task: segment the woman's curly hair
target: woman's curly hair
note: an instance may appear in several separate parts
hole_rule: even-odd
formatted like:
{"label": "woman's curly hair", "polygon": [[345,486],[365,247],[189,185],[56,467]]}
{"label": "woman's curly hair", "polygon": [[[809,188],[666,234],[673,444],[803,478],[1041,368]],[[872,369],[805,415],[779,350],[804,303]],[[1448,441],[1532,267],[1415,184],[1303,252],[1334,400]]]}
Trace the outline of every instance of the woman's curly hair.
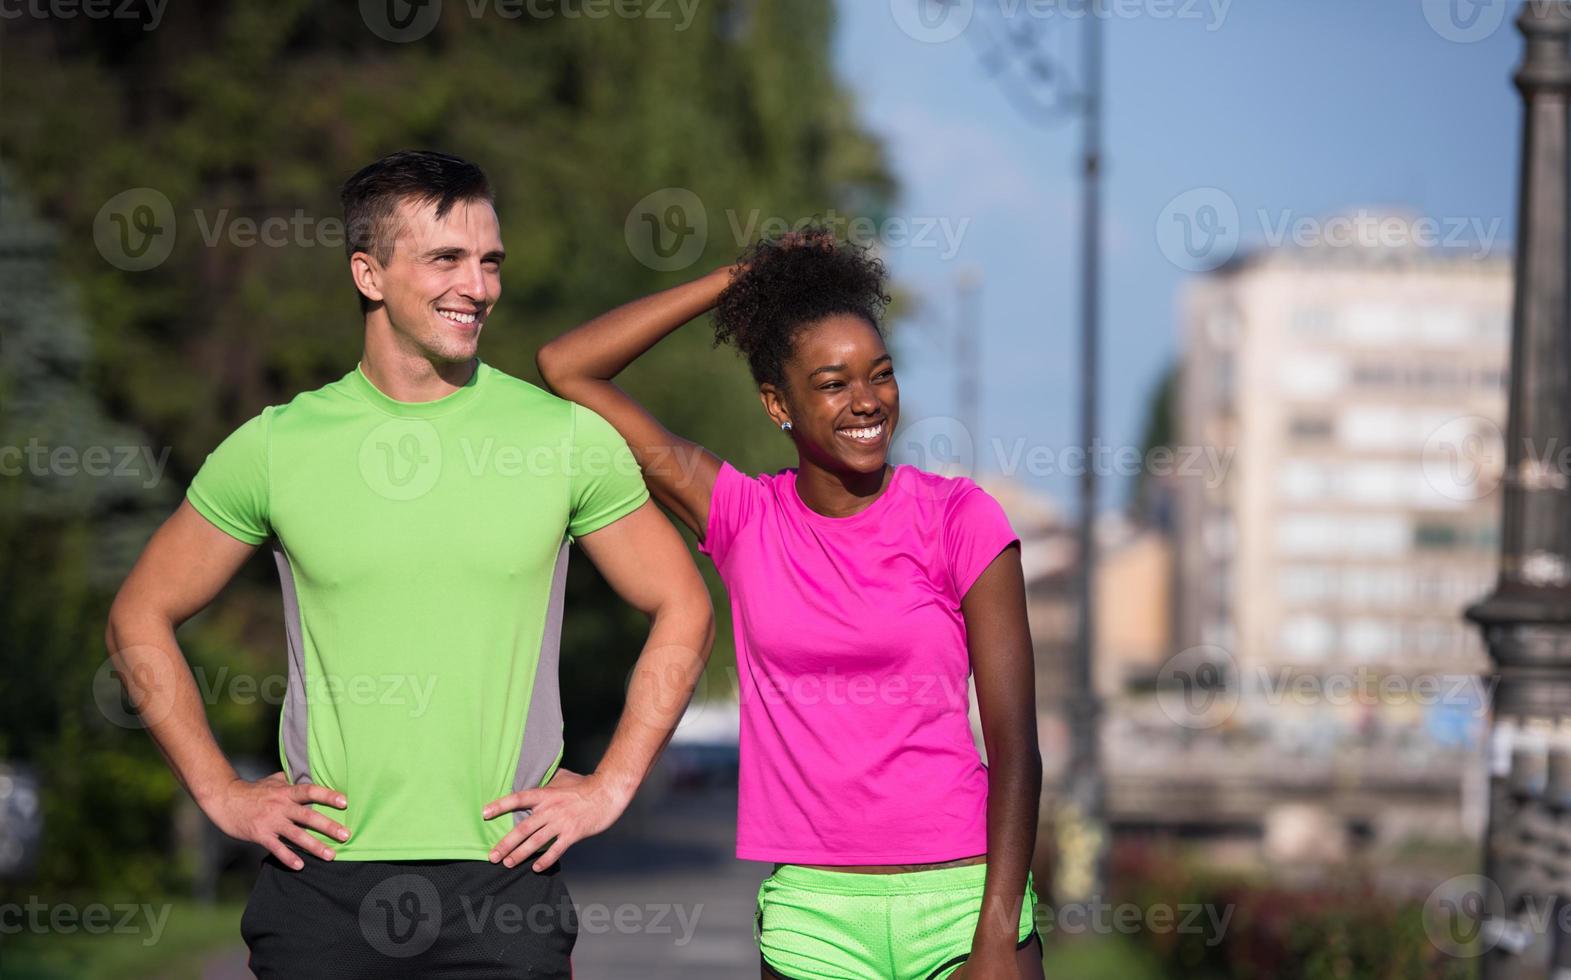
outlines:
{"label": "woman's curly hair", "polygon": [[732,343],[746,359],[756,383],[785,387],[784,366],[793,354],[795,335],[803,328],[833,314],[853,314],[864,318],[882,335],[881,318],[891,298],[883,290],[889,274],[883,262],[855,243],[838,241],[831,231],[816,225],[773,239],[764,239],[748,248],[738,260],[739,269],[718,299],[715,311],[715,344]]}

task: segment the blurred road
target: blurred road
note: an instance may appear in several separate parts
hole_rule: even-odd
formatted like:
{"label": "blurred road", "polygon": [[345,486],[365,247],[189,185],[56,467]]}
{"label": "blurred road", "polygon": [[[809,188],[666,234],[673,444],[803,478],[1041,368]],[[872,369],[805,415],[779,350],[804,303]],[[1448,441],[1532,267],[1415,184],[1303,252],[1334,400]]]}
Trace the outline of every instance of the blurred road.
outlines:
{"label": "blurred road", "polygon": [[766,864],[734,859],[735,787],[729,789],[671,792],[642,801],[608,834],[577,845],[568,854],[568,886],[579,909],[580,931],[573,957],[575,977],[597,980],[636,978],[652,980],[726,980],[757,975],[758,954],[752,933],[757,889],[770,867]]}

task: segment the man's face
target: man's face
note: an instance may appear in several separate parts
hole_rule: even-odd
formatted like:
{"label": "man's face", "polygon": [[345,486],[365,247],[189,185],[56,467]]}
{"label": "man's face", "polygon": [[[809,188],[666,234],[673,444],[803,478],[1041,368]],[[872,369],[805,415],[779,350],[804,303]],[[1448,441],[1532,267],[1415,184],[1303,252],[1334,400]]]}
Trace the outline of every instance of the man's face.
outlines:
{"label": "man's face", "polygon": [[380,269],[381,296],[394,333],[433,361],[462,362],[475,356],[484,321],[500,296],[500,268],[504,255],[497,216],[490,202],[482,200],[455,203],[442,219],[435,217],[435,204],[401,203],[397,219],[397,233],[390,263]]}

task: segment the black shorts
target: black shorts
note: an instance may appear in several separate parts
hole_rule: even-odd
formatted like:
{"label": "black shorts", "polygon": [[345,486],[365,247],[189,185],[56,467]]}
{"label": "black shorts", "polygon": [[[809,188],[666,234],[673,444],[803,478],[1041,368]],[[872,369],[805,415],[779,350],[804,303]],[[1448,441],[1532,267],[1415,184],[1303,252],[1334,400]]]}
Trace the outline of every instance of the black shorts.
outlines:
{"label": "black shorts", "polygon": [[557,864],[539,874],[524,866],[511,868],[483,861],[325,861],[297,850],[306,866],[297,873],[270,855],[264,859],[241,921],[241,934],[250,951],[249,967],[259,980],[314,978],[452,977],[475,978],[570,978],[570,956],[578,930],[577,917]]}

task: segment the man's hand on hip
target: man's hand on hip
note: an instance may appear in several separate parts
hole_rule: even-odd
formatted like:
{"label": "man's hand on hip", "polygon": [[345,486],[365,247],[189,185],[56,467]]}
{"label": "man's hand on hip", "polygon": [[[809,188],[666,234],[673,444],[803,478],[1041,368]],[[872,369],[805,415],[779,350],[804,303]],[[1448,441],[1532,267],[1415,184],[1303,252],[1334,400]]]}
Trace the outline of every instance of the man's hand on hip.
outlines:
{"label": "man's hand on hip", "polygon": [[227,785],[210,804],[208,814],[218,828],[231,837],[260,844],[292,870],[301,870],[305,863],[284,844],[285,839],[324,860],[333,860],[337,852],[310,835],[305,828],[311,828],[340,841],[348,841],[349,831],[343,825],[315,811],[310,804],[321,804],[341,810],[347,808],[347,799],[338,791],[312,783],[291,784],[282,771],[254,782],[238,779]]}
{"label": "man's hand on hip", "polygon": [[491,802],[481,813],[488,820],[509,812],[529,810],[529,815],[515,826],[490,853],[489,860],[513,868],[550,843],[545,852],[532,866],[537,873],[554,863],[567,848],[578,841],[604,831],[623,813],[629,801],[613,789],[609,782],[596,775],[583,776],[560,768],[547,786],[514,792]]}

